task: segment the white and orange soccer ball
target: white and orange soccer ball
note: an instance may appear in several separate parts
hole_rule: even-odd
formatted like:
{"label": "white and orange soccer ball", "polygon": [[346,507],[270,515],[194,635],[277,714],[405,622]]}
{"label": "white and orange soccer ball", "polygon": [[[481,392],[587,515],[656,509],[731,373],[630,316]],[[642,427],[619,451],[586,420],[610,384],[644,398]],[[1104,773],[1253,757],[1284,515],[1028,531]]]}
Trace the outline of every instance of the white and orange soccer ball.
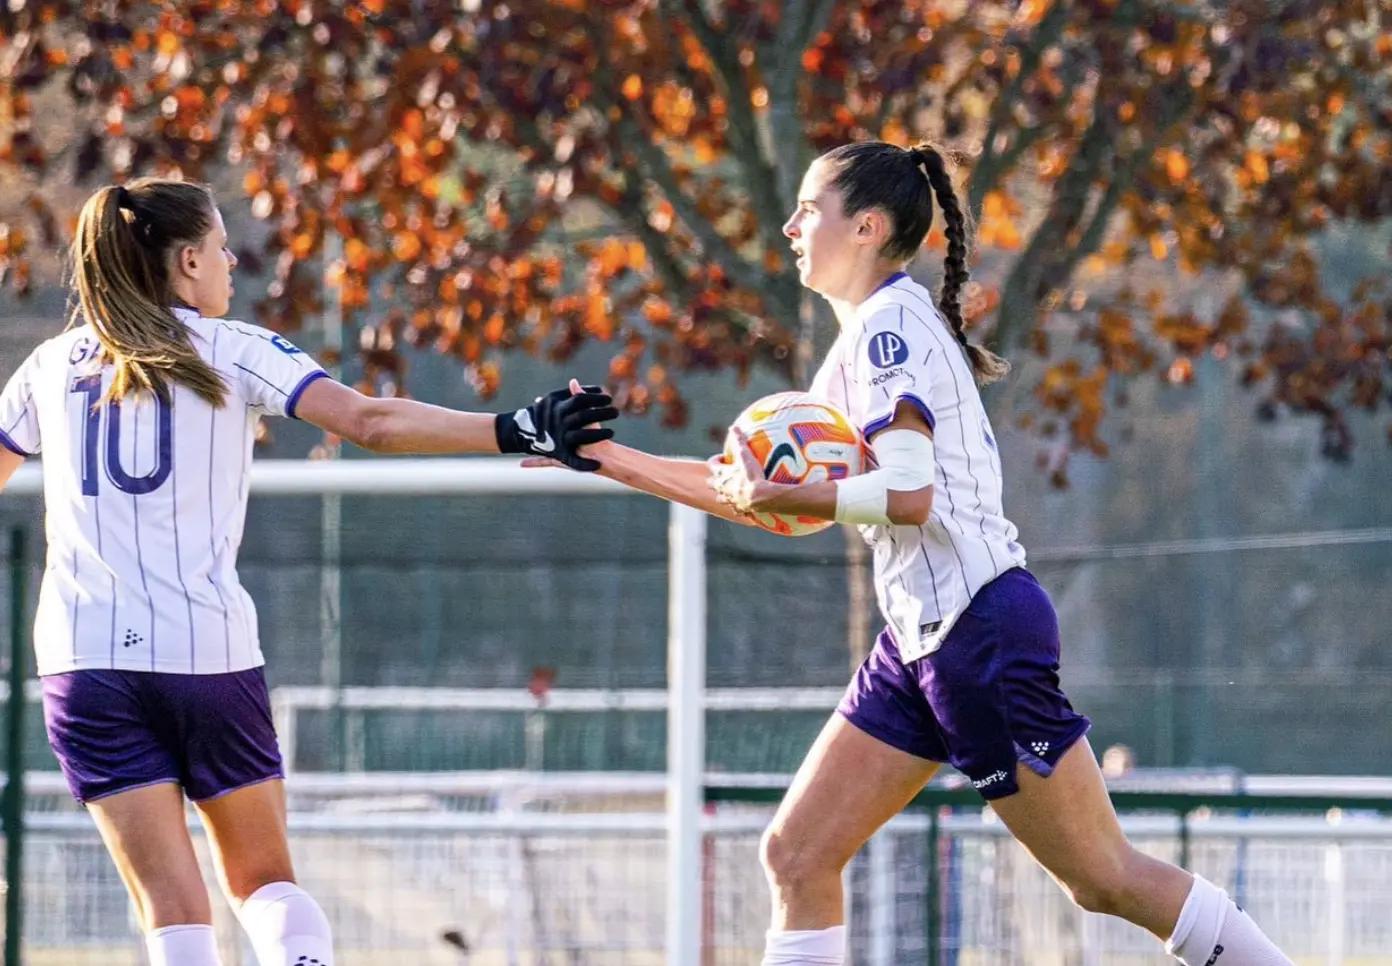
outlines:
{"label": "white and orange soccer ball", "polygon": [[[803,392],[781,392],[759,399],[742,412],[730,429],[740,429],[747,438],[750,449],[763,468],[766,480],[782,484],[799,484],[842,479],[859,474],[865,470],[866,458],[862,437],[845,413],[829,403]],[[785,536],[801,536],[827,529],[834,521],[788,514],[758,513],[752,517],[761,528]],[[724,459],[731,462],[735,459],[737,442],[731,431],[725,440]]]}

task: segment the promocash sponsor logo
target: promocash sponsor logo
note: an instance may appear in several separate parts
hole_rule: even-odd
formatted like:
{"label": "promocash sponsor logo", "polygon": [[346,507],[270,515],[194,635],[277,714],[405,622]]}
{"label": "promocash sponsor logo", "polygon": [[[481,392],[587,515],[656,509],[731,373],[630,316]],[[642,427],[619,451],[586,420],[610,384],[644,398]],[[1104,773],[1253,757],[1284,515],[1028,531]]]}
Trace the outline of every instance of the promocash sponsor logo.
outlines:
{"label": "promocash sponsor logo", "polygon": [[906,375],[908,371],[903,367],[897,367],[876,375],[870,381],[870,386],[878,386],[884,383]]}
{"label": "promocash sponsor logo", "polygon": [[1205,966],[1215,966],[1219,958],[1224,952],[1224,948],[1221,944],[1216,946],[1212,955],[1206,962]]}

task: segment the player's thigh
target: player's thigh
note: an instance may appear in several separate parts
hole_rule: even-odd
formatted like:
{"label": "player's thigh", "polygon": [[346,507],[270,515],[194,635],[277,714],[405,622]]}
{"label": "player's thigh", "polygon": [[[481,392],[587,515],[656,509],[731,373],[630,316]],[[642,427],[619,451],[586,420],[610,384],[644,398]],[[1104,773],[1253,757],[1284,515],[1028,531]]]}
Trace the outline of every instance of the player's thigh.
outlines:
{"label": "player's thigh", "polygon": [[185,923],[211,923],[211,908],[186,823],[183,790],[175,782],[163,782],[110,795],[87,803],[87,807],[120,874],[138,908],[143,927],[150,929]]}
{"label": "player's thigh", "polygon": [[295,880],[288,842],[284,782],[277,779],[270,779],[195,803],[208,834],[220,881],[229,897],[237,901],[243,900],[268,883]]}
{"label": "player's thigh", "polygon": [[1046,869],[1068,882],[1085,873],[1103,871],[1119,862],[1128,846],[1088,741],[1082,737],[1062,756],[1047,779],[1021,764],[1017,772],[1020,790],[1015,794],[989,802],[1014,835]]}
{"label": "player's thigh", "polygon": [[765,835],[765,861],[773,875],[792,864],[803,870],[839,870],[879,827],[904,808],[936,772],[939,763],[909,754],[861,731],[838,713],[831,716],[804,760]]}
{"label": "player's thigh", "polygon": [[1020,792],[990,803],[1005,824],[1036,860],[1067,888],[1083,906],[1126,916],[1164,939],[1177,918],[1191,885],[1191,877],[1179,868],[1140,853],[1132,847],[1121,828],[1090,745],[1084,737],[1067,750],[1047,779],[1022,766],[1018,769]]}

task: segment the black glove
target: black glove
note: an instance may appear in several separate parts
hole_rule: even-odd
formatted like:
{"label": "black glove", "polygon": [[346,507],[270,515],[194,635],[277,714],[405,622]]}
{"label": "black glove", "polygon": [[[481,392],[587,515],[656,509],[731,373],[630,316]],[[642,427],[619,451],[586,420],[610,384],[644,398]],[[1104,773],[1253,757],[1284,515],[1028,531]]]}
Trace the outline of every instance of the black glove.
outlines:
{"label": "black glove", "polygon": [[591,472],[601,468],[598,461],[579,456],[576,451],[579,447],[613,438],[613,429],[590,425],[619,417],[610,395],[597,386],[585,386],[579,394],[572,395],[568,388],[559,389],[538,398],[530,405],[513,413],[499,413],[495,420],[496,439],[501,454],[522,453],[555,459],[578,471]]}

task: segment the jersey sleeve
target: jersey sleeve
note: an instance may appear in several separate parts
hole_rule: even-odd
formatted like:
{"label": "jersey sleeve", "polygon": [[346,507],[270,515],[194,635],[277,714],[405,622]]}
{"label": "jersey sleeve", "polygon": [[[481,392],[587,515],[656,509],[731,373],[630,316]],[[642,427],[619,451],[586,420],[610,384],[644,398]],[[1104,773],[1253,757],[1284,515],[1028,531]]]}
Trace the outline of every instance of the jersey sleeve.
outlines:
{"label": "jersey sleeve", "polygon": [[858,396],[851,407],[863,436],[867,440],[891,423],[899,404],[907,402],[918,410],[931,429],[935,428],[935,417],[929,405],[931,364],[933,354],[942,351],[940,345],[921,325],[906,317],[902,306],[889,306],[870,317],[855,350],[853,390]]}
{"label": "jersey sleeve", "polygon": [[29,457],[38,454],[41,449],[38,415],[34,400],[34,384],[37,373],[37,349],[11,377],[0,395],[0,445],[21,456]]}
{"label": "jersey sleeve", "polygon": [[228,324],[239,344],[234,370],[245,397],[256,408],[269,415],[295,417],[296,406],[305,389],[316,380],[329,377],[323,368],[299,348],[279,334],[257,326],[238,323]]}

